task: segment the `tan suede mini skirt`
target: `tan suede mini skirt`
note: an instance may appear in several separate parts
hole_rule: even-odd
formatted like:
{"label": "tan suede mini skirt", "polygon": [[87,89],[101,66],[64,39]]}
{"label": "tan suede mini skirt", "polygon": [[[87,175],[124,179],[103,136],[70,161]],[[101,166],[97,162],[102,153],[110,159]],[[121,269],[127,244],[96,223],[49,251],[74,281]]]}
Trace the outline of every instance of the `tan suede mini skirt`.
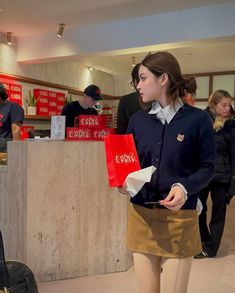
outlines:
{"label": "tan suede mini skirt", "polygon": [[134,252],[138,252],[148,254],[172,258],[184,258],[196,255],[202,251],[199,229],[198,222],[198,215],[196,210],[186,210],[172,211],[168,209],[158,208],[149,209],[135,204],[130,203],[128,213],[127,247]]}

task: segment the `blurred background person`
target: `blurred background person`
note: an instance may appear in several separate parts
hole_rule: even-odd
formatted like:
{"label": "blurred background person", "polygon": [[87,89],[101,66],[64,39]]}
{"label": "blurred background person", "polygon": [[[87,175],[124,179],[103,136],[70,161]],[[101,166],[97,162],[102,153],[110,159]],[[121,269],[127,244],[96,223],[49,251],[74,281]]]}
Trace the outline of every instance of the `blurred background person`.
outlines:
{"label": "blurred background person", "polygon": [[7,145],[7,141],[12,140],[21,140],[21,126],[23,122],[24,118],[24,111],[22,107],[18,104],[14,102],[10,102],[8,99],[8,95],[6,90],[4,86],[0,82],[0,152],[6,152]]}
{"label": "blurred background person", "polygon": [[[226,205],[235,193],[235,129],[234,112],[232,106],[232,97],[227,91],[220,89],[212,94],[209,99],[208,106],[206,110],[210,116],[214,131],[216,148],[215,169],[215,173],[213,178],[209,185],[198,194],[203,206],[203,209],[199,217],[199,222],[200,232],[203,250],[200,254],[196,255],[195,258],[215,257],[219,248],[224,229],[226,214]],[[208,228],[207,221],[207,200],[210,192],[212,203],[212,211]]]}
{"label": "blurred background person", "polygon": [[131,73],[132,80],[131,83],[135,90],[135,92],[122,96],[119,102],[117,113],[117,134],[126,134],[128,123],[131,116],[136,112],[140,110],[142,110],[139,99],[139,94],[137,89],[137,85],[139,82],[139,77],[138,73],[140,65],[141,64],[136,64]]}
{"label": "blurred background person", "polygon": [[[66,127],[74,127],[75,125],[75,118],[79,116],[80,115],[98,115],[98,111],[94,109],[94,107],[97,103],[97,101],[102,100],[101,92],[100,88],[96,85],[92,84],[85,88],[83,95],[80,99],[79,101],[75,101],[68,104],[64,106],[64,107],[61,114],[62,115],[66,116]],[[79,119],[76,119],[76,125],[78,120]]]}

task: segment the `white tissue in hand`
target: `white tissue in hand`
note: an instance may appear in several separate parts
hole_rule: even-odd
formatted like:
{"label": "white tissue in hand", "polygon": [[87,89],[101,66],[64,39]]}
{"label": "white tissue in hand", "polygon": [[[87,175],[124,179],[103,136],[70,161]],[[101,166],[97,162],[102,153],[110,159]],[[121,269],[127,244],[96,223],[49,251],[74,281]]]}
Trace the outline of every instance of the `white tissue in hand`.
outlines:
{"label": "white tissue in hand", "polygon": [[125,181],[124,185],[129,193],[131,197],[134,197],[140,190],[146,182],[150,182],[152,175],[156,169],[154,166],[150,166],[150,167],[145,168],[131,173],[127,176]]}

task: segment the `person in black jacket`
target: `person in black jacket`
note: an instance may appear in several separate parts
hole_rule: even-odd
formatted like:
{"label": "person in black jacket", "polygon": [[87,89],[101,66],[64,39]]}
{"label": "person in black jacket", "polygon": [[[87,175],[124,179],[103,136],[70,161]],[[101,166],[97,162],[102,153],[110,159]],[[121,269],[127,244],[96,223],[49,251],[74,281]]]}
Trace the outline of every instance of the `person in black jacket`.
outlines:
{"label": "person in black jacket", "polygon": [[102,100],[101,92],[100,88],[96,85],[92,84],[85,88],[83,96],[81,97],[79,101],[75,101],[64,106],[62,110],[61,115],[64,115],[66,118],[66,127],[74,127],[78,120],[77,119],[79,115],[98,115],[98,113],[94,108],[94,107],[97,103],[97,101]]}
{"label": "person in black jacket", "polygon": [[121,98],[118,105],[117,118],[117,134],[126,134],[127,129],[129,120],[134,113],[142,109],[139,99],[139,95],[138,91],[136,87],[139,82],[139,77],[138,72],[140,65],[141,64],[137,64],[133,69],[131,74],[132,78],[132,82],[131,82],[135,90],[135,92],[125,95]]}
{"label": "person in black jacket", "polygon": [[12,102],[8,100],[8,96],[6,88],[0,82],[0,152],[6,152],[7,148],[7,141],[12,140],[21,140],[21,126],[23,122],[24,118],[24,111],[22,107],[18,104],[14,102]]}
{"label": "person in black jacket", "polygon": [[[206,110],[210,117],[213,124],[216,147],[215,174],[209,185],[200,192],[199,197],[203,206],[203,210],[199,217],[199,222],[200,232],[203,249],[201,253],[195,256],[195,258],[215,257],[219,248],[221,241],[225,224],[226,210],[226,204],[228,204],[235,192],[235,120],[233,120],[232,98],[228,92],[224,90],[216,90],[211,96],[209,100],[209,106]],[[212,212],[210,222],[208,228],[207,221],[207,200],[210,192],[212,203]]]}

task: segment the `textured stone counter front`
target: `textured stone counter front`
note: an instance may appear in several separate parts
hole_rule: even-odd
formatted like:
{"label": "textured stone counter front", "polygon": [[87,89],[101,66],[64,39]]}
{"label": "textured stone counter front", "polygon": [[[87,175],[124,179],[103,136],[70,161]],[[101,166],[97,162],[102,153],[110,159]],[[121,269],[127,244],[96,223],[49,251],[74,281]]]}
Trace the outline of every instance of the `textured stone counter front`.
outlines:
{"label": "textured stone counter front", "polygon": [[1,200],[7,211],[0,224],[4,226],[5,249],[8,258],[21,260],[27,264],[34,272],[38,281],[56,280],[66,278],[122,271],[127,270],[132,264],[132,258],[125,245],[126,237],[127,214],[128,198],[122,195],[115,189],[109,188],[106,171],[104,148],[103,142],[75,142],[53,141],[27,141],[23,142],[10,142],[8,146],[8,163],[6,175],[6,193]]}

